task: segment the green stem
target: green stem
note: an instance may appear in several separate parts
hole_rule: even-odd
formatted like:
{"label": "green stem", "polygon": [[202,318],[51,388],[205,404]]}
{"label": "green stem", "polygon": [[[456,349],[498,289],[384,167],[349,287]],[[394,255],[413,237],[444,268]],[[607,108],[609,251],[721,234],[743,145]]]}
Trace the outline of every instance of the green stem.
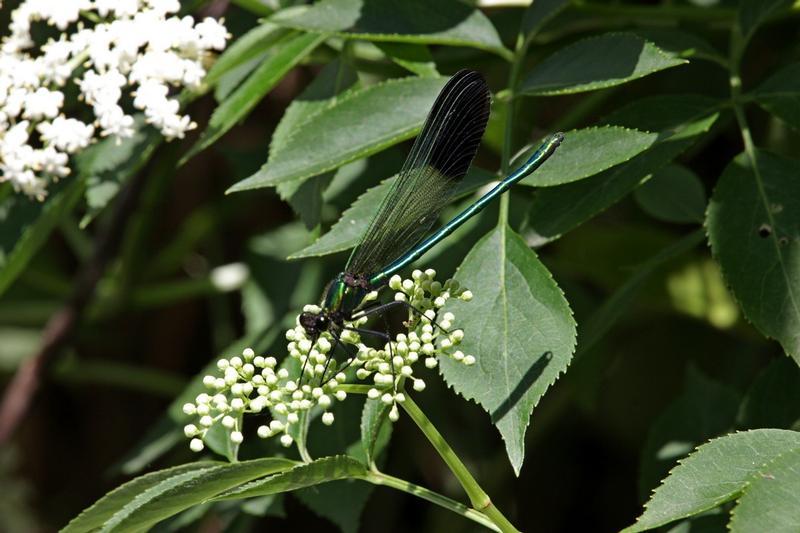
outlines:
{"label": "green stem", "polygon": [[[501,176],[507,176],[510,169],[511,152],[513,146],[514,120],[518,82],[522,66],[533,34],[526,38],[521,32],[518,36],[510,72],[508,86],[506,90],[506,118],[504,134],[504,140],[501,155]],[[498,223],[502,228],[507,224],[509,208],[509,193],[507,192],[500,196],[499,215]]]}
{"label": "green stem", "polygon": [[371,471],[362,479],[376,485],[388,486],[426,500],[480,524],[495,531],[501,531],[495,524],[483,514],[443,495],[440,494],[423,487],[378,471]]}
{"label": "green stem", "polygon": [[429,440],[464,489],[474,509],[488,517],[503,533],[514,533],[518,531],[513,525],[497,508],[444,438],[408,394],[405,401],[400,404]]}
{"label": "green stem", "polygon": [[336,390],[342,390],[349,394],[367,394],[372,387],[371,385],[348,384],[344,384],[339,386]]}

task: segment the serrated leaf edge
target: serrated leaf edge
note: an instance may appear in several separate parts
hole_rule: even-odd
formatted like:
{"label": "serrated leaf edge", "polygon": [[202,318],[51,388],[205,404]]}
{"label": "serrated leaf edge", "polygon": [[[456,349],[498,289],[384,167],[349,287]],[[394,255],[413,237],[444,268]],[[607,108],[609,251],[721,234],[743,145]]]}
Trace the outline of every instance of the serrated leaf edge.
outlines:
{"label": "serrated leaf edge", "polygon": [[536,96],[552,96],[568,94],[573,94],[601,89],[619,85],[642,78],[654,73],[674,67],[689,63],[689,60],[667,52],[658,46],[652,41],[632,32],[608,32],[603,34],[584,38],[562,48],[546,58],[542,61],[548,61],[559,56],[580,43],[601,39],[611,36],[632,36],[653,47],[656,53],[667,59],[678,61],[673,65],[667,66],[647,73],[628,78],[622,82],[600,81],[599,84],[591,88],[574,90],[569,88],[552,90],[538,91],[532,91],[524,90],[524,81],[521,94]]}

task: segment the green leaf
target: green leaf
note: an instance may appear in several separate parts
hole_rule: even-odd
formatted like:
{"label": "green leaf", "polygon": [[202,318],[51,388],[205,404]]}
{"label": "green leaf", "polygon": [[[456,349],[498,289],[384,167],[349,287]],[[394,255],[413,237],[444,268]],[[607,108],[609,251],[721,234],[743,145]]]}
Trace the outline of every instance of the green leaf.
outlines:
{"label": "green leaf", "polygon": [[177,476],[207,471],[225,464],[220,462],[198,461],[146,474],[128,482],[108,493],[90,507],[84,510],[63,529],[62,533],[91,531],[101,527],[117,512],[135,498],[163,482]]}
{"label": "green leaf", "polygon": [[535,95],[554,95],[575,93],[594,90],[622,84],[668,68],[688,62],[661,49],[637,35],[629,33],[610,33],[599,36],[586,38],[564,48],[549,57],[536,66],[525,79],[521,88],[522,94]]}
{"label": "green leaf", "polygon": [[[614,166],[627,161],[648,148],[656,141],[658,134],[615,126],[601,126],[569,131],[564,134],[564,140],[558,150],[540,168],[520,182],[526,185],[547,187],[577,181],[599,173]],[[518,160],[525,160],[532,154],[532,150],[522,155]]]}
{"label": "green leaf", "polygon": [[732,513],[732,517],[729,523],[729,532],[734,533],[746,533],[756,531],[768,531],[772,533],[794,533],[800,529],[800,447],[778,457],[763,467],[758,474],[754,474]]}
{"label": "green leaf", "polygon": [[741,33],[747,40],[758,27],[770,18],[775,16],[781,11],[789,9],[793,4],[795,0],[740,0],[739,5],[738,21]]}
{"label": "green leaf", "polygon": [[538,32],[541,28],[561,11],[569,5],[569,0],[536,0],[526,9],[521,26],[521,31],[524,35],[529,36]]}
{"label": "green leaf", "polygon": [[440,360],[441,372],[448,383],[465,398],[477,401],[491,416],[505,442],[507,453],[516,474],[520,472],[524,457],[524,437],[532,411],[547,389],[568,366],[576,344],[576,326],[566,299],[549,272],[519,236],[506,226],[500,226],[477,243],[461,264],[455,276],[462,285],[472,290],[475,298],[469,303],[452,300],[448,307],[456,316],[466,335],[460,349],[477,357],[477,364],[469,367],[446,358]]}
{"label": "green leaf", "polygon": [[263,22],[232,42],[216,60],[204,79],[204,83],[213,86],[226,74],[260,56],[272,46],[278,43],[290,32],[286,29],[268,22]]}
{"label": "green leaf", "polygon": [[648,181],[635,191],[634,195],[637,202],[642,209],[655,218],[666,222],[685,223],[697,223],[703,221],[706,204],[706,197],[704,187],[698,176],[686,167],[679,165],[671,164],[656,171]]}
{"label": "green leaf", "polygon": [[654,492],[644,511],[635,524],[623,531],[627,533],[647,530],[712,509],[739,496],[751,480],[751,476],[763,471],[765,466],[780,455],[790,451],[800,449],[800,432],[772,429],[760,429],[737,433],[718,438],[699,447],[678,465]]}
{"label": "green leaf", "polygon": [[145,475],[126,484],[106,495],[76,518],[64,529],[64,533],[89,531],[97,528],[101,531],[138,531],[147,529],[162,520],[200,503],[220,493],[247,482],[292,467],[295,462],[279,458],[266,458],[232,464],[216,463],[194,463]]}
{"label": "green leaf", "polygon": [[0,296],[5,292],[23,271],[28,263],[45,243],[53,230],[62,218],[76,205],[84,190],[85,180],[80,176],[65,179],[50,188],[49,197],[42,203],[12,192],[0,202]]}
{"label": "green leaf", "polygon": [[183,158],[184,162],[212,144],[237,123],[246,117],[261,99],[296,65],[324,40],[326,36],[315,34],[304,34],[287,38],[277,49],[274,54],[270,54],[232,94],[216,108],[209,121],[208,126],[196,143]]}
{"label": "green leaf", "polygon": [[667,52],[681,58],[703,59],[713,61],[727,67],[727,60],[710,44],[696,35],[674,28],[644,28],[635,30],[636,34]]}
{"label": "green leaf", "polygon": [[482,12],[467,4],[456,0],[440,0],[434,3],[423,0],[404,0],[400,2],[389,0],[323,0],[309,7],[281,11],[269,19],[276,24],[304,31],[334,33],[345,37],[375,41],[403,42],[474,47],[507,55],[508,51],[504,48],[495,28]]}
{"label": "green leaf", "polygon": [[536,235],[532,240],[538,244],[554,240],[617,202],[647,180],[653,173],[692,146],[698,137],[709,130],[719,116],[715,111],[716,101],[696,95],[667,95],[646,98],[632,103],[605,120],[610,123],[626,127],[659,132],[659,138],[651,147],[623,165],[619,165],[592,177],[576,182],[537,191],[530,215],[529,223]]}
{"label": "green leaf", "polygon": [[739,397],[735,391],[705,376],[691,365],[687,372],[685,390],[671,402],[669,406],[659,415],[651,426],[642,452],[640,464],[640,494],[645,501],[649,494],[668,473],[677,461],[689,453],[697,446],[732,429],[734,425],[739,405]]}
{"label": "green leaf", "polygon": [[391,80],[349,93],[334,102],[308,120],[296,125],[294,133],[286,140],[286,144],[255,174],[231,187],[228,192],[273,186],[279,183],[308,178],[339,167],[349,162],[365,157],[416,135],[423,123],[430,108],[444,83],[442,78],[421,78],[411,77]]}
{"label": "green leaf", "polygon": [[420,76],[436,77],[440,75],[437,70],[434,60],[427,46],[420,44],[383,42],[376,44],[392,61],[407,70]]}
{"label": "green leaf", "polygon": [[725,169],[716,186],[709,205],[706,222],[712,253],[720,264],[724,276],[745,315],[761,333],[780,342],[784,350],[800,365],[800,182],[796,179],[800,172],[800,162],[763,151],[757,151],[754,167],[746,154],[740,154]]}
{"label": "green leaf", "polygon": [[795,63],[779,70],[754,90],[752,94],[759,105],[769,112],[779,117],[792,127],[800,129],[800,63]]}
{"label": "green leaf", "polygon": [[239,65],[233,68],[224,74],[222,74],[220,78],[216,83],[214,89],[214,97],[218,104],[227,99],[234,90],[239,87],[244,80],[248,78],[253,71],[269,56],[271,51],[267,50],[246,62]]}
{"label": "green leaf", "polygon": [[157,130],[145,123],[144,115],[136,114],[134,125],[134,133],[131,137],[122,139],[111,136],[88,148],[78,155],[77,162],[81,176],[86,177],[86,196],[87,211],[80,223],[81,227],[86,227],[116,196],[126,181],[144,167],[163,138]]}
{"label": "green leaf", "polygon": [[318,459],[310,463],[305,463],[265,479],[251,482],[217,497],[218,500],[238,499],[273,494],[295,490],[335,480],[351,478],[360,479],[367,474],[366,467],[360,462],[350,457],[341,455]]}
{"label": "green leaf", "polygon": [[764,427],[795,429],[800,426],[800,368],[794,361],[787,357],[779,357],[770,363],[755,379],[748,390],[740,412],[740,426],[746,429]]}
{"label": "green leaf", "polygon": [[[367,191],[354,202],[342,215],[329,231],[311,245],[291,255],[288,259],[296,259],[330,254],[350,249],[357,244],[377,211],[378,207],[390,188],[396,176],[393,176]],[[483,184],[493,181],[497,177],[477,167],[472,167],[454,194],[454,199],[473,191]]]}
{"label": "green leaf", "polygon": [[361,430],[361,443],[366,460],[367,465],[374,465],[376,454],[376,448],[380,450],[379,437],[383,434],[382,429],[389,426],[387,419],[391,406],[384,403],[379,400],[375,400],[367,399],[363,408],[360,428]]}
{"label": "green leaf", "polygon": [[[358,80],[355,72],[347,63],[337,60],[327,64],[314,80],[288,107],[271,138],[270,147],[270,158],[276,157],[287,144],[288,140],[298,125],[311,120],[331,105],[349,91],[354,90]],[[323,194],[334,175],[329,172],[306,180],[298,180],[278,184],[276,189],[280,196],[291,205],[293,209],[303,220],[307,228],[313,228],[319,225],[323,203]]]}

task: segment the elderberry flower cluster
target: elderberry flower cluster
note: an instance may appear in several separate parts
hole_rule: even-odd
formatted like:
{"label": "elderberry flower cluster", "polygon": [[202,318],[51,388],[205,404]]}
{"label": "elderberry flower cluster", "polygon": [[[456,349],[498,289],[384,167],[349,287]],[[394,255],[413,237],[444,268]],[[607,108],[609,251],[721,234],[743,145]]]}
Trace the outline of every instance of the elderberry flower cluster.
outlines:
{"label": "elderberry flower cluster", "polygon": [[334,416],[328,410],[334,399],[343,401],[347,396],[345,391],[335,389],[346,379],[343,374],[337,375],[327,383],[317,386],[312,386],[290,378],[290,371],[286,368],[277,368],[276,358],[257,356],[251,348],[243,350],[242,356],[218,360],[217,365],[220,375],[206,375],[202,381],[208,391],[198,395],[193,403],[184,403],[183,412],[188,415],[197,417],[197,422],[184,426],[184,434],[191,439],[190,448],[194,451],[201,451],[204,447],[203,441],[209,429],[218,423],[228,430],[230,440],[236,445],[243,441],[242,427],[244,414],[257,414],[267,410],[273,415],[270,423],[257,426],[258,437],[265,438],[280,435],[281,445],[288,447],[294,442],[289,429],[300,421],[300,416],[315,406],[323,408],[322,422],[328,425],[333,424]]}
{"label": "elderberry flower cluster", "polygon": [[[157,128],[167,139],[180,138],[196,125],[188,116],[180,114],[180,104],[174,94],[182,88],[199,86],[206,72],[204,65],[212,51],[221,51],[229,35],[222,24],[209,17],[197,23],[191,16],[177,17],[181,2],[173,0],[24,0],[12,13],[7,35],[0,40],[0,182],[9,181],[17,191],[41,200],[45,197],[48,183],[69,174],[69,156],[86,147],[98,136],[131,137],[134,132],[133,110],[140,110],[146,122]],[[92,120],[86,121],[79,119],[86,113],[82,106],[69,106],[72,117],[65,116],[65,93],[75,88],[80,99],[90,107]],[[37,24],[56,28],[60,34],[39,46],[31,36]]]}
{"label": "elderberry flower cluster", "polygon": [[[230,439],[235,445],[243,442],[242,423],[244,414],[270,412],[272,421],[258,426],[256,432],[260,438],[279,436],[281,444],[288,447],[293,443],[292,428],[315,407],[322,411],[321,421],[328,426],[335,421],[330,409],[334,401],[344,401],[347,397],[344,384],[369,381],[368,398],[382,401],[389,409],[389,419],[395,422],[399,416],[398,403],[405,401],[404,387],[409,383],[416,392],[426,388],[425,381],[415,374],[415,364],[422,360],[426,368],[436,368],[439,357],[449,357],[466,365],[475,364],[475,358],[456,349],[464,337],[463,330],[454,329],[455,315],[440,311],[451,297],[470,301],[473,294],[451,279],[443,284],[435,280],[435,270],[414,270],[411,280],[393,276],[388,287],[395,291],[394,299],[408,312],[405,331],[394,336],[383,333],[372,340],[362,327],[370,318],[368,313],[345,323],[345,329],[338,331],[324,331],[314,342],[300,324],[286,332],[289,359],[278,369],[275,358],[258,356],[248,347],[240,357],[218,360],[219,375],[206,375],[202,381],[208,391],[198,395],[194,402],[183,405],[183,412],[198,419],[190,424],[183,429],[193,451],[201,451],[204,447],[203,440],[211,427],[220,422],[229,432]],[[362,309],[379,296],[373,292],[365,296]],[[319,306],[308,305],[303,312],[320,313]]]}

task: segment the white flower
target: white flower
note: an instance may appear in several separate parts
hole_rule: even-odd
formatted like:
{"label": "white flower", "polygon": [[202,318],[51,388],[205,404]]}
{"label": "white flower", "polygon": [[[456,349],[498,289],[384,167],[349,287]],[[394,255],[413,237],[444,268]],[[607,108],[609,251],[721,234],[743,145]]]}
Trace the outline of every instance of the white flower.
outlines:
{"label": "white flower", "polygon": [[224,49],[228,34],[226,28],[217,21],[208,17],[196,25],[195,29],[199,37],[201,47],[219,50]]}
{"label": "white flower", "polygon": [[25,109],[22,117],[31,119],[54,118],[58,115],[59,111],[63,104],[64,100],[64,95],[59,91],[51,91],[44,87],[40,87],[34,92],[28,93],[25,99]]}
{"label": "white flower", "polygon": [[[130,137],[134,132],[134,120],[127,106],[128,96],[134,96],[134,108],[144,111],[145,121],[154,126],[168,139],[180,138],[197,125],[188,116],[180,113],[180,105],[175,96],[183,87],[196,88],[206,74],[204,63],[210,52],[224,49],[228,35],[223,24],[210,18],[197,23],[191,16],[177,17],[181,2],[173,0],[23,0],[11,13],[8,30],[0,33],[0,84],[0,181],[10,181],[15,190],[40,199],[45,198],[48,182],[69,174],[69,155],[88,146],[97,136]],[[94,117],[88,124],[63,114],[75,106],[66,106],[64,85],[75,83],[80,91],[79,100],[90,106]],[[44,43],[35,43],[30,32],[34,22],[51,26],[59,33]],[[82,79],[73,79],[78,67],[83,71]],[[16,127],[24,122],[25,135]],[[76,109],[83,116],[86,110]]]}

